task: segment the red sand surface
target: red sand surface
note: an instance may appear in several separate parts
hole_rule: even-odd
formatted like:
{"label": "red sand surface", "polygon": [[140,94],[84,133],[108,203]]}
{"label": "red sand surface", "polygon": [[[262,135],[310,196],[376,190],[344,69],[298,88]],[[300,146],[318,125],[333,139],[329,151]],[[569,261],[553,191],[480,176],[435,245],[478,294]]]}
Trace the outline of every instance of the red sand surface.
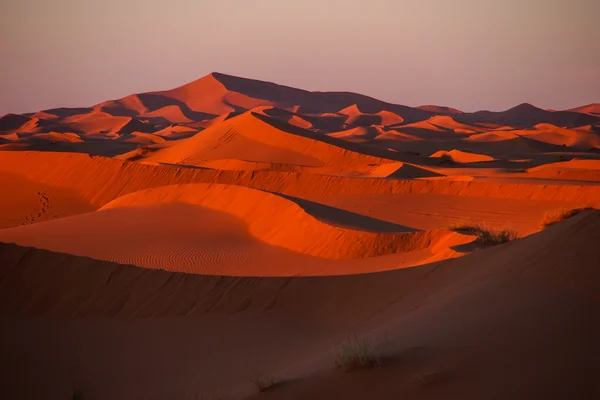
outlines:
{"label": "red sand surface", "polygon": [[[65,399],[78,387],[87,399],[255,398],[255,377],[269,374],[282,382],[259,396],[277,399],[366,399],[597,398],[600,392],[592,364],[598,349],[599,268],[600,196],[600,119],[596,104],[565,111],[547,111],[525,103],[502,112],[467,113],[443,106],[406,107],[352,93],[314,92],[215,73],[172,90],[136,94],[85,108],[60,108],[23,115],[8,114],[0,119],[0,307],[2,363],[0,397],[10,399]],[[344,373],[332,369],[337,348],[351,335],[371,341],[382,358],[381,367]],[[513,231],[514,240],[496,246],[475,231]],[[588,210],[544,229],[548,214],[575,208]]]}

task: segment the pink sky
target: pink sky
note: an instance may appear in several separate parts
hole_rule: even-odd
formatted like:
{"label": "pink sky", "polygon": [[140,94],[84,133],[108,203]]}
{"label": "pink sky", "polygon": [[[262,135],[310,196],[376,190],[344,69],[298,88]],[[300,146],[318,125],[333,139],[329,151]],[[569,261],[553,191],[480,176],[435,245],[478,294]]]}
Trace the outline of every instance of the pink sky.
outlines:
{"label": "pink sky", "polygon": [[176,87],[214,71],[269,81],[310,90],[341,90],[358,92],[391,102],[408,105],[434,104],[450,106],[469,111],[480,109],[502,110],[523,102],[529,102],[544,108],[562,109],[600,101],[600,1],[594,0],[289,0],[167,0],[8,0],[0,2],[0,43],[3,54],[0,66],[0,113],[33,111],[62,106],[85,106],[135,93]]}

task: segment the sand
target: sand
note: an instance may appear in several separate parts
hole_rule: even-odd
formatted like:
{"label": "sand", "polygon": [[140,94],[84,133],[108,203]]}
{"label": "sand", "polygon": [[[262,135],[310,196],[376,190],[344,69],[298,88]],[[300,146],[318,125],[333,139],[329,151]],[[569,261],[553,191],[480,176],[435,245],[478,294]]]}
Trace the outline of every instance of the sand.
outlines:
{"label": "sand", "polygon": [[[583,214],[525,239],[440,264],[376,274],[310,278],[224,278],[151,271],[6,245],[0,248],[4,260],[2,298],[3,352],[13,367],[2,375],[10,379],[4,393],[34,396],[42,393],[49,399],[66,397],[75,385],[92,396],[120,399],[129,396],[164,398],[209,395],[250,396],[255,389],[250,381],[260,374],[272,374],[286,381],[268,395],[277,398],[328,398],[334,393],[343,393],[346,398],[362,398],[370,394],[379,398],[396,398],[400,393],[410,398],[435,398],[441,396],[481,399],[501,377],[495,393],[512,398],[542,398],[561,393],[589,399],[600,392],[591,369],[584,367],[597,349],[598,324],[595,317],[598,299],[597,250],[591,234],[599,229],[599,214]],[[332,351],[352,332],[369,337],[387,359],[383,367],[346,374],[332,371]],[[22,385],[25,376],[39,376],[37,385]],[[152,367],[157,359],[171,368]],[[35,299],[64,299],[54,303]],[[32,332],[45,329],[42,338]]]}
{"label": "sand", "polygon": [[[578,207],[600,208],[600,118],[595,104],[564,111],[547,111],[525,103],[501,112],[464,112],[445,106],[407,107],[348,92],[314,92],[216,73],[175,89],[137,94],[87,107],[49,109],[23,115],[10,114],[0,118],[0,308],[2,367],[0,397],[14,399],[66,399],[79,387],[87,399],[256,398],[253,380],[265,373],[283,381],[261,397],[288,399],[321,398],[376,399],[597,398],[600,392],[592,365],[598,349],[598,238],[600,215],[592,209],[544,229],[545,214]],[[351,334],[373,342],[385,361],[379,368],[343,373],[332,370],[335,351]],[[494,246],[479,239],[469,226],[514,232],[515,240]]]}

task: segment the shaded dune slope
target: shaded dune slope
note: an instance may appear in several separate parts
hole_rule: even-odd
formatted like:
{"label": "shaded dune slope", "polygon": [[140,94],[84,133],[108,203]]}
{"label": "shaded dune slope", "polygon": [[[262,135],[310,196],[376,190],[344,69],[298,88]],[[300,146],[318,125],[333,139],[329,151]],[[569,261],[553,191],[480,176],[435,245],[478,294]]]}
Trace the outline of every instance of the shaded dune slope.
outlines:
{"label": "shaded dune slope", "polygon": [[[402,280],[414,274],[421,276],[437,269],[432,278],[440,280],[451,286],[476,278],[485,281],[500,275],[510,275],[566,292],[578,293],[591,299],[600,300],[600,280],[596,262],[600,255],[600,249],[594,245],[600,228],[600,212],[590,211],[555,225],[541,232],[508,244],[429,266],[372,274],[331,277],[273,278],[249,278],[191,275],[161,271],[150,271],[140,268],[2,243],[0,253],[5,261],[0,267],[3,274],[0,307],[2,315],[13,314],[108,316],[119,314],[126,316],[174,316],[212,312],[239,312],[249,307],[258,310],[274,302],[273,296],[279,296],[277,308],[306,312],[315,307],[322,309],[332,307],[331,312],[352,298],[352,304],[368,299],[377,302],[383,297],[400,295],[381,290],[380,284],[387,282],[390,287],[403,287]],[[132,295],[129,301],[108,307],[116,293],[123,297],[131,284],[132,294],[140,290],[157,297],[149,303],[143,295]],[[356,284],[363,285],[364,293],[355,299]],[[166,287],[164,291],[157,292],[149,287],[155,284]],[[185,291],[176,296],[174,289],[179,288]],[[199,301],[207,306],[191,307]],[[301,292],[314,294],[310,297],[302,297]],[[57,302],[43,302],[42,298],[52,299]],[[229,292],[229,298],[222,297],[225,291]],[[295,303],[300,297],[307,302]],[[220,299],[219,306],[215,307],[215,299]],[[80,285],[69,284],[80,281]]]}
{"label": "shaded dune slope", "polygon": [[[337,277],[285,278],[245,278],[190,275],[143,269],[0,243],[0,256],[5,262],[0,265],[0,316],[5,317],[74,317],[73,325],[93,317],[119,316],[123,322],[132,317],[172,317],[162,322],[174,331],[177,318],[221,326],[217,316],[226,316],[229,330],[247,326],[249,316],[261,336],[290,324],[280,316],[291,315],[308,326],[319,327],[320,337],[303,335],[304,355],[281,351],[275,344],[261,346],[261,352],[271,362],[260,361],[263,368],[289,380],[268,394],[273,398],[330,398],[335,393],[354,400],[368,396],[379,398],[454,398],[479,399],[488,395],[491,386],[502,398],[551,398],[556,395],[595,398],[600,392],[593,369],[585,368],[598,350],[599,325],[596,317],[600,291],[597,261],[600,255],[596,242],[600,219],[597,211],[582,214],[527,238],[458,259],[416,268],[372,274]],[[217,352],[209,352],[200,344],[203,363],[195,363],[194,380],[182,379],[180,374],[191,366],[175,362],[170,369],[157,371],[147,369],[129,376],[128,385],[163,389],[164,399],[187,390],[208,388],[216,370],[227,367],[229,361],[223,354],[235,342],[217,344]],[[380,369],[349,374],[330,373],[330,345],[357,331],[375,340],[380,339],[387,363]],[[103,377],[102,384],[89,384],[89,391],[101,390],[114,399],[124,387],[106,385],[117,377],[115,354],[129,354],[126,348],[140,338],[131,334],[133,327],[113,327],[111,331],[121,335],[99,358],[84,358],[78,370]],[[236,347],[236,360],[243,365],[225,376],[226,388],[249,394],[253,389],[247,381],[255,375],[257,358],[251,342],[260,340],[249,332],[250,341],[243,349]],[[7,358],[15,354],[9,345],[22,333],[14,325],[3,332]],[[42,352],[26,353],[24,361],[36,363],[56,356],[51,345]],[[173,359],[198,353],[176,341],[168,346]],[[423,387],[417,377],[434,372],[445,379]],[[14,389],[22,377],[17,367],[6,371],[12,383],[3,390]],[[98,333],[78,329],[84,342],[97,343]],[[62,358],[71,351],[70,345],[63,348],[58,344],[71,338],[56,339]],[[150,353],[140,352],[135,362],[150,360]],[[60,379],[53,379],[44,390],[62,385]],[[75,350],[86,356],[91,350],[82,345]],[[170,392],[159,384],[171,381]],[[189,339],[184,333],[178,333],[180,340]],[[130,365],[127,357],[119,362]]]}

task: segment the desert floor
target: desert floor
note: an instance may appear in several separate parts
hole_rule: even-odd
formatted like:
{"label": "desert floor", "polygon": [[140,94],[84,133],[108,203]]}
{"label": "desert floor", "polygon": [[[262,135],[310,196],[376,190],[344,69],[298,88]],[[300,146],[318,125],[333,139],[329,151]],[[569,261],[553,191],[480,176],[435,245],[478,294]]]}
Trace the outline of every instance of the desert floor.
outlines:
{"label": "desert floor", "polygon": [[[0,397],[8,399],[70,399],[77,390],[87,399],[367,399],[525,399],[600,398],[600,385],[595,367],[600,351],[600,104],[564,111],[546,111],[524,103],[504,112],[465,112],[438,106],[409,107],[390,104],[354,93],[313,92],[215,73],[173,90],[138,94],[88,107],[46,110],[22,115],[9,114],[0,119],[0,320]],[[343,356],[362,352],[377,366],[338,368]]]}

